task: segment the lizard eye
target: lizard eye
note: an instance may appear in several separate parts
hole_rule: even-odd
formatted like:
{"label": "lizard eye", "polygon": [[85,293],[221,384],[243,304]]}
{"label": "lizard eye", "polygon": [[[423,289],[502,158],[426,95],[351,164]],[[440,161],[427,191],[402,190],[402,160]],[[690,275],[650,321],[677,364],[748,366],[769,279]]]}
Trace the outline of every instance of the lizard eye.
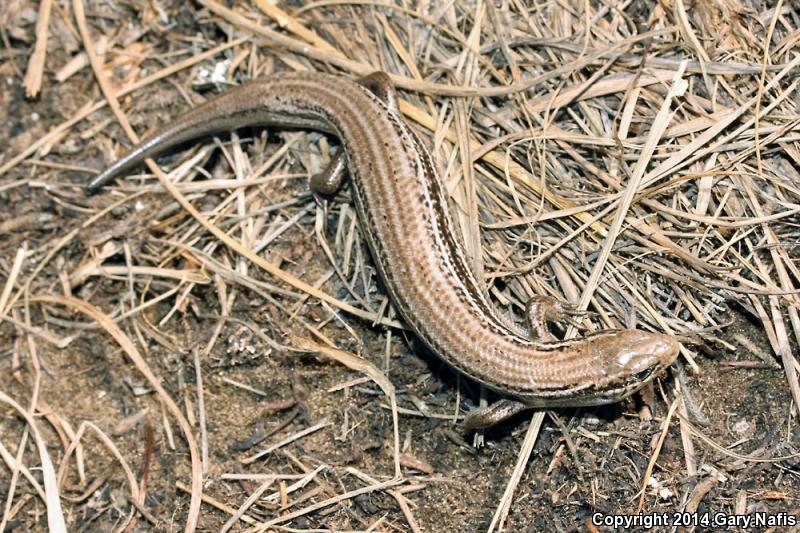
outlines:
{"label": "lizard eye", "polygon": [[650,376],[651,376],[653,372],[653,367],[646,369],[634,375],[634,380],[639,382],[643,382],[647,381]]}

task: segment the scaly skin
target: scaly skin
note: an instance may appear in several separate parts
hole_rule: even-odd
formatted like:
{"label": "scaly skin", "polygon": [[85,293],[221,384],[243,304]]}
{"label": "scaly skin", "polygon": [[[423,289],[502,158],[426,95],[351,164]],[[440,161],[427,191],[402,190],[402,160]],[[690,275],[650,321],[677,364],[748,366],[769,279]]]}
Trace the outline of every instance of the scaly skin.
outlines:
{"label": "scaly skin", "polygon": [[450,213],[445,188],[425,147],[404,122],[390,98],[373,87],[367,88],[347,78],[319,73],[282,73],[232,89],[179,117],[117,161],[87,187],[91,193],[146,159],[186,141],[246,126],[271,125],[318,130],[339,136],[347,160],[352,192],[362,231],[391,299],[405,321],[433,352],[463,373],[497,391],[536,407],[593,405],[616,402],[640,388],[676,358],[680,344],[671,336],[637,330],[604,331],[564,342],[535,341],[514,332],[496,312],[473,275]]}

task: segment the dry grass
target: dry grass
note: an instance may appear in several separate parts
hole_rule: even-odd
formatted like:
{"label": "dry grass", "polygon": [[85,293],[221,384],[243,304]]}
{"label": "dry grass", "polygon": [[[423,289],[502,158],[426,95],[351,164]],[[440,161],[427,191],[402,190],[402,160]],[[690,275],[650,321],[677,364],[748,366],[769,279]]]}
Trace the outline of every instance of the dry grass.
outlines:
{"label": "dry grass", "polygon": [[[0,453],[8,481],[0,483],[1,529],[18,525],[60,530],[212,529],[247,531],[326,529],[384,531],[589,528],[591,512],[794,511],[798,506],[795,431],[800,346],[800,47],[800,12],[792,2],[746,4],[735,0],[611,2],[434,2],[417,5],[343,1],[225,5],[218,2],[11,2],[0,5],[1,71],[0,105],[7,119],[0,145],[0,325]],[[308,133],[253,130],[199,143],[163,171],[151,160],[148,174],[129,178],[95,199],[83,197],[88,168],[101,168],[162,122],[229,85],[284,69],[336,72],[355,77],[380,69],[392,73],[407,121],[426,139],[453,200],[475,270],[500,310],[518,320],[529,296],[548,293],[594,314],[562,332],[567,337],[596,328],[636,327],[675,334],[689,340],[670,376],[616,410],[572,410],[534,414],[512,472],[520,420],[486,437],[488,448],[475,452],[458,427],[464,396],[475,405],[481,397],[473,385],[411,355],[416,347],[378,285],[348,200],[316,205],[304,182],[330,160],[329,139]],[[343,366],[327,365],[300,353],[315,352]]]}

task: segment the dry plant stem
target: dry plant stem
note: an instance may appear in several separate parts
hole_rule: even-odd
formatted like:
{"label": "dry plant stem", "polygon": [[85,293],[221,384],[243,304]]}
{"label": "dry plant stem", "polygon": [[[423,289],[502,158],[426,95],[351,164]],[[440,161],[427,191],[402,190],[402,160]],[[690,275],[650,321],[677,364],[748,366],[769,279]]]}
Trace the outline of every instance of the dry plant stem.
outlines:
{"label": "dry plant stem", "polygon": [[[178,408],[149,371],[146,365],[122,331],[110,323],[105,326],[119,342],[128,344],[127,353],[137,364],[142,363],[140,370],[153,380],[154,385],[163,397],[168,407],[179,422],[186,437],[192,459],[192,491],[185,529],[187,533],[192,532],[196,529],[199,516],[202,491],[202,475],[199,469],[196,446],[191,430]],[[73,0],[73,9],[83,41],[85,52],[88,56],[97,81],[109,105],[128,136],[134,143],[138,142],[138,138],[121,111],[117,98],[109,86],[102,72],[102,65],[94,52],[94,48],[86,22],[84,13],[82,0]],[[148,165],[157,170],[159,175],[159,179],[167,180],[152,161],[148,161]],[[95,308],[89,306],[83,309],[88,314],[97,314]]]}
{"label": "dry plant stem", "polygon": [[377,367],[370,362],[354,354],[323,345],[306,338],[294,337],[292,343],[297,349],[321,354],[342,364],[353,370],[363,373],[374,381],[382,390],[389,400],[392,412],[394,455],[395,479],[402,479],[400,464],[400,453],[399,426],[395,390],[394,386]]}
{"label": "dry plant stem", "polygon": [[[175,417],[183,432],[188,446],[191,461],[193,490],[200,491],[192,496],[200,497],[202,485],[201,466],[196,443],[190,427],[180,410],[153,373],[128,336],[104,313],[92,305],[76,298],[60,296],[45,296],[31,297],[30,303],[48,303],[70,307],[87,315],[98,322],[117,342],[129,358],[158,394],[161,400],[169,411]],[[187,527],[191,523],[187,520]]]}
{"label": "dry plant stem", "polygon": [[[0,520],[0,531],[4,531],[9,519],[11,513],[11,509],[20,473],[20,467],[23,466],[23,455],[27,445],[29,431],[26,426],[17,446],[17,457],[13,460],[13,464],[17,467],[13,469],[6,497],[6,502],[2,520]],[[41,370],[38,357],[37,346],[34,338],[29,332],[25,337],[27,343],[33,370],[33,377],[31,397],[29,403],[29,412],[33,413],[39,402],[38,399],[41,380]],[[31,331],[29,311],[27,307],[24,309],[25,323],[20,323],[19,319],[17,310],[12,311],[12,320],[22,326],[20,329]],[[22,382],[20,373],[17,376],[18,381]],[[48,498],[45,503],[49,506],[50,502]]]}
{"label": "dry plant stem", "polygon": [[18,515],[23,508],[32,498],[32,496],[28,494],[21,496],[15,506],[10,509],[3,517],[5,522],[7,522],[11,520]]}
{"label": "dry plant stem", "polygon": [[274,451],[283,447],[290,443],[302,438],[315,432],[331,425],[332,423],[326,419],[324,419],[316,424],[289,436],[277,443],[253,455],[241,460],[240,463],[246,465],[251,464]]}
{"label": "dry plant stem", "polygon": [[[729,139],[734,137],[752,125],[755,119],[750,119],[746,121],[738,128],[712,144],[708,145],[709,141],[713,139],[743,114],[755,105],[757,98],[753,97],[738,108],[724,115],[702,134],[698,136],[669,157],[654,169],[648,172],[642,180],[642,186],[648,186],[656,180],[669,173],[673,173],[682,168],[696,161],[701,157],[710,153]],[[765,91],[771,90],[786,76],[794,72],[800,64],[800,54],[777,73],[765,87]]]}
{"label": "dry plant stem", "polygon": [[13,298],[8,301],[7,308],[15,305],[23,294],[26,294],[35,278],[58,253],[65,246],[75,238],[81,230],[90,226],[113,210],[129,201],[139,197],[143,193],[135,193],[132,195],[118,200],[96,214],[90,217],[78,228],[72,230],[56,242],[43,259],[39,261],[30,276],[26,279],[25,283],[15,294]]}
{"label": "dry plant stem", "polygon": [[[5,532],[7,523],[10,518],[12,506],[21,468],[23,466],[22,462],[28,436],[28,428],[26,427],[23,431],[20,441],[17,447],[17,456],[11,459],[10,463],[14,466],[9,484],[9,489],[7,493],[2,520],[0,520],[0,531]],[[46,497],[44,502],[47,503]]]}
{"label": "dry plant stem", "polygon": [[194,349],[192,352],[196,381],[199,424],[202,473],[205,477],[208,473],[208,439],[206,421],[205,399],[202,374],[202,367],[200,363],[200,358],[198,350]]}
{"label": "dry plant stem", "polygon": [[519,451],[516,464],[502,497],[494,514],[487,533],[491,533],[495,531],[501,531],[510,510],[514,492],[524,472],[545,415],[545,411],[541,410],[534,413],[531,419],[525,438]]}
{"label": "dry plant stem", "polygon": [[685,512],[692,513],[696,513],[703,498],[720,480],[719,474],[715,471],[711,476],[698,482],[692,490],[685,507]]}
{"label": "dry plant stem", "polygon": [[303,25],[289,14],[272,3],[264,0],[254,0],[259,9],[273,19],[280,27],[289,31],[297,35],[312,45],[332,54],[339,54],[338,50],[329,44],[322,38],[314,32]]}
{"label": "dry plant stem", "polygon": [[686,90],[687,85],[683,78],[685,64],[676,72],[670,92],[664,100],[649,135],[646,143],[633,174],[620,200],[614,220],[610,227],[599,256],[593,268],[592,273],[581,296],[578,306],[579,310],[586,310],[606,265],[612,248],[618,237],[622,224],[626,217],[635,193],[638,191],[649,161],[663,132],[669,123],[670,109],[673,98],[678,97]]}
{"label": "dry plant stem", "polygon": [[[179,204],[207,230],[231,249],[277,278],[299,290],[305,292],[357,317],[372,321],[376,319],[375,315],[364,311],[331,296],[270,263],[241,244],[214,225],[196,209],[155,164],[152,160],[148,159],[147,163],[151,170],[158,178],[163,187],[174,197]],[[384,323],[383,318],[379,322]]]}
{"label": "dry plant stem", "polygon": [[[592,215],[586,212],[586,206],[578,206],[573,202],[555,194],[551,189],[542,187],[538,181],[529,177],[530,173],[517,163],[509,160],[506,156],[496,150],[492,150],[483,154],[481,159],[498,169],[509,173],[512,178],[522,183],[536,193],[540,195],[555,207],[573,216],[588,226],[597,234],[601,236],[607,236],[607,226],[601,221],[602,215]],[[687,252],[667,237],[657,228],[638,220],[626,220],[646,238],[646,244],[656,251],[663,252],[663,247],[694,265],[707,270],[711,269],[702,260]],[[408,117],[431,131],[436,131],[436,124],[434,118],[401,99],[400,110]],[[457,135],[448,129],[445,138],[452,142],[457,142]],[[480,147],[476,141],[469,141],[473,144],[469,147],[471,152],[479,151]],[[608,208],[616,207],[617,199]],[[572,238],[564,238],[564,243]]]}
{"label": "dry plant stem", "polygon": [[[413,533],[421,533],[421,530],[405,497],[403,489],[412,490],[416,489],[418,487],[407,486],[397,489],[392,489],[385,491],[396,500],[402,511],[410,528]],[[351,469],[352,473],[364,481],[371,484],[378,484],[377,480],[362,472]],[[418,488],[424,488],[424,486]]]}
{"label": "dry plant stem", "polygon": [[413,533],[422,533],[422,532],[405,497],[397,491],[393,490],[386,491],[396,500],[406,518],[408,524]]}
{"label": "dry plant stem", "polygon": [[767,457],[755,455],[741,454],[733,451],[727,447],[719,444],[694,425],[688,417],[684,417],[679,411],[678,414],[682,421],[691,432],[695,436],[704,442],[715,451],[721,454],[744,462],[767,463],[775,463],[794,460],[800,457],[800,452],[784,455]]}
{"label": "dry plant stem", "polygon": [[[203,494],[202,497],[202,501],[232,516],[236,514],[237,510],[229,506],[210,496]],[[255,525],[259,523],[259,521],[252,517],[246,514],[238,516],[238,519],[250,525]],[[192,488],[179,481],[176,481],[176,487],[180,490],[192,495]]]}
{"label": "dry plant stem", "polygon": [[697,468],[696,455],[693,441],[691,439],[691,432],[684,422],[684,419],[688,419],[688,411],[683,397],[681,397],[679,401],[678,411],[679,415],[680,431],[682,446],[688,475],[693,476],[697,474]]}
{"label": "dry plant stem", "polygon": [[[777,296],[770,296],[770,305],[772,310],[776,336],[778,337],[778,352],[781,357],[789,386],[796,406],[800,406],[800,384],[795,366],[797,362],[792,353]],[[766,74],[769,46],[783,2],[779,0],[775,8],[765,40],[762,72],[758,88],[758,95],[756,99],[755,120],[755,135],[756,153],[759,175],[763,174],[761,154],[759,143],[759,112]],[[785,265],[793,263],[786,255],[785,250],[779,249],[779,242],[772,228],[763,223],[763,229],[769,245],[771,245],[770,252],[781,283],[781,288],[788,292],[794,290],[794,286]],[[800,339],[800,316],[795,305],[789,307],[788,314],[796,334]],[[749,185],[747,191],[758,217],[764,217],[760,202],[755,196]]]}
{"label": "dry plant stem", "polygon": [[47,49],[48,29],[53,0],[42,0],[39,6],[39,10],[36,22],[36,41],[33,52],[30,56],[24,82],[27,97],[32,98],[36,97],[41,89],[43,73]]}
{"label": "dry plant stem", "polygon": [[58,485],[54,468],[47,451],[46,445],[39,431],[33,416],[12,398],[0,390],[0,400],[10,406],[24,418],[31,433],[40,457],[43,482],[46,499],[47,518],[48,530],[53,533],[66,533],[66,527],[60,501]]}
{"label": "dry plant stem", "polygon": [[0,317],[4,317],[8,311],[7,306],[10,296],[20,272],[26,255],[26,249],[24,246],[17,249],[13,262],[1,294],[0,295]]}
{"label": "dry plant stem", "polygon": [[[57,478],[59,486],[63,486],[66,479],[66,474],[70,458],[80,444],[83,435],[86,429],[91,429],[107,449],[112,453],[123,469],[130,489],[131,497],[131,501],[139,501],[141,496],[139,486],[132,471],[121,453],[112,440],[98,427],[94,424],[88,421],[83,421],[79,427],[70,444],[65,451],[58,471]],[[131,513],[123,525],[117,529],[122,531],[132,519],[134,513]]]}
{"label": "dry plant stem", "polygon": [[[481,97],[504,96],[529,90],[544,82],[571,72],[593,60],[613,52],[618,49],[630,46],[633,42],[661,34],[670,34],[673,30],[661,30],[652,32],[645,37],[638,35],[632,40],[625,40],[617,42],[610,48],[592,56],[584,58],[578,62],[560,67],[532,79],[526,79],[506,86],[477,88],[468,86],[456,86],[426,82],[421,82],[405,76],[393,74],[391,78],[394,85],[400,88],[443,96],[464,97]],[[374,71],[375,67],[351,60],[340,53],[334,54],[281,34],[263,25],[258,24],[213,0],[198,0],[198,3],[233,24],[266,38],[274,44],[304,56],[339,67],[353,74],[364,76]],[[660,82],[658,78],[642,77],[642,83],[651,84]],[[608,87],[602,85],[599,91],[609,91]],[[617,81],[609,80],[616,86]],[[569,99],[575,98],[574,93]]]}
{"label": "dry plant stem", "polygon": [[[0,166],[0,177],[35,153],[41,148],[49,144],[62,135],[68,130],[91,114],[107,106],[108,102],[104,100],[99,102],[88,102],[68,120],[50,131],[44,136],[38,139],[24,150]],[[167,78],[175,73],[201,62],[227,49],[240,45],[247,38],[240,38],[223,44],[171,66],[163,69],[147,77],[142,79],[117,93],[118,98],[128,95],[161,79]],[[20,185],[29,180],[21,180],[21,182],[15,182],[0,185],[0,191]]]}
{"label": "dry plant stem", "polygon": [[664,441],[668,432],[670,423],[677,407],[682,398],[676,397],[671,404],[668,412],[662,423],[661,433],[648,463],[643,479],[638,506],[637,505],[636,514],[641,513],[644,506],[644,503],[647,492],[646,491],[652,472],[661,450]]}
{"label": "dry plant stem", "polygon": [[[25,465],[20,463],[8,450],[0,440],[0,456],[5,463],[9,470],[13,471],[18,469],[22,475],[26,478],[41,499],[42,503],[47,504],[47,498],[43,488],[36,478]],[[9,516],[7,509],[4,513],[4,518]]]}
{"label": "dry plant stem", "polygon": [[384,490],[405,482],[401,479],[393,479],[343,493],[305,508],[262,523],[256,527],[247,530],[243,533],[262,533],[269,530],[273,526],[292,520],[299,517],[340,502],[354,498],[361,495]]}
{"label": "dry plant stem", "polygon": [[197,269],[175,269],[140,266],[98,265],[79,278],[72,276],[70,280],[70,285],[74,288],[86,281],[86,277],[97,276],[111,277],[124,275],[128,277],[129,284],[133,284],[133,276],[152,277],[158,277],[175,279],[182,283],[205,284],[209,284],[211,280],[205,271]]}
{"label": "dry plant stem", "polygon": [[274,484],[275,479],[269,479],[260,485],[258,489],[254,491],[226,522],[220,530],[220,533],[225,533],[231,529],[234,525],[263,494],[268,488]]}

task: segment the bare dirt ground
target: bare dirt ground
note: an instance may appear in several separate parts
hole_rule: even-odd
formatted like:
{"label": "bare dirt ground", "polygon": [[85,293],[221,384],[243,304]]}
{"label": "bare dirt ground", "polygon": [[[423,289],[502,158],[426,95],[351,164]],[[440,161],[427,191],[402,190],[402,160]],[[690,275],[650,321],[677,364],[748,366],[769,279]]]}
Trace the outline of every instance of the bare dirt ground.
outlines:
{"label": "bare dirt ground", "polygon": [[[761,530],[782,531],[799,513],[797,394],[800,172],[799,11],[792,3],[670,2],[422,3],[389,7],[366,2],[250,4],[113,1],[98,3],[9,0],[0,7],[0,278],[0,531],[57,531],[60,516],[69,531],[179,531],[196,522],[199,530],[484,531],[502,514],[506,531],[607,531],[591,518],[638,513],[655,516],[691,521],[680,530],[715,531],[734,514],[777,521]],[[256,128],[198,142],[158,162],[171,173],[179,191],[214,225],[285,273],[363,311],[370,319],[357,318],[270,274],[212,235],[143,167],[95,197],[86,197],[82,185],[133,144],[120,124],[126,120],[141,137],[228,86],[280,70],[317,70],[357,77],[379,68],[395,74],[404,114],[430,148],[449,188],[469,250],[478,250],[476,266],[499,310],[520,322],[524,300],[537,292],[577,303],[587,293],[590,315],[580,330],[633,326],[688,336],[679,360],[660,380],[617,405],[548,411],[505,514],[498,511],[530,425],[530,412],[488,430],[477,448],[459,420],[480,401],[479,387],[446,366],[397,321],[363,243],[348,193],[320,203],[308,193],[307,178],[329,162],[336,140],[315,133]],[[399,409],[399,450],[395,449],[392,414],[386,393],[364,372],[292,346],[300,336],[364,358],[394,385]],[[612,246],[598,278],[591,277],[608,242]],[[636,179],[636,193],[626,205],[619,199]],[[626,218],[613,224],[622,203]]]}

